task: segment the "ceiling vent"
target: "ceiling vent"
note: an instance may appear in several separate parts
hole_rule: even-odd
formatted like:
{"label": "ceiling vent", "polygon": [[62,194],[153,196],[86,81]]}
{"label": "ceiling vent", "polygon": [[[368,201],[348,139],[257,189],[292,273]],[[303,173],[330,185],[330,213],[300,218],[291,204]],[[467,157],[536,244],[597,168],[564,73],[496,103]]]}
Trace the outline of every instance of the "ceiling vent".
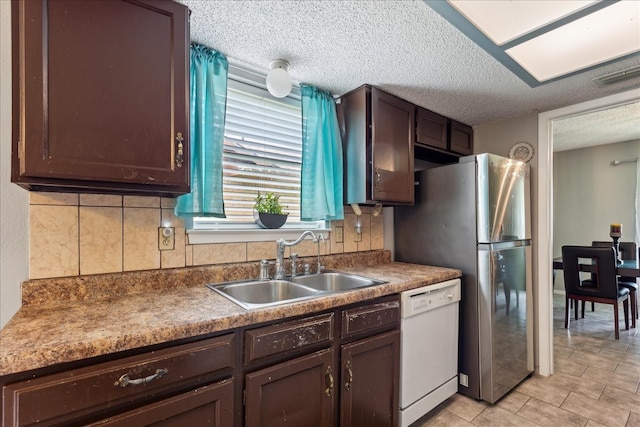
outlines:
{"label": "ceiling vent", "polygon": [[602,87],[618,83],[639,77],[640,77],[640,65],[632,67],[620,71],[607,74],[593,79],[593,81],[597,86]]}

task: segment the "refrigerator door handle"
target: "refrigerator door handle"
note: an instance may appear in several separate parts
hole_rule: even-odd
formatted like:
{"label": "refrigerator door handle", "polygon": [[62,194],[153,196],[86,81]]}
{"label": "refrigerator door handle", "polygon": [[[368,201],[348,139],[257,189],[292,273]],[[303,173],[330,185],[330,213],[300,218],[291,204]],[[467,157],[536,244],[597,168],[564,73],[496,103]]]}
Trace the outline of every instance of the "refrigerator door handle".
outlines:
{"label": "refrigerator door handle", "polygon": [[506,241],[490,243],[478,243],[478,251],[494,251],[513,248],[531,246],[531,240],[515,240],[513,241]]}

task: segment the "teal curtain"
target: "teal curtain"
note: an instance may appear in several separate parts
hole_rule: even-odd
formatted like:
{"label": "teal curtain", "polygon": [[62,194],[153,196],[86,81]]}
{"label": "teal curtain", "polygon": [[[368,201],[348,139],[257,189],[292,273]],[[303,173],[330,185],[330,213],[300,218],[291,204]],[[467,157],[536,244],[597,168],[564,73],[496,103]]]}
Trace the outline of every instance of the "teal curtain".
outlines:
{"label": "teal curtain", "polygon": [[344,218],[343,199],[343,162],[342,145],[336,113],[335,102],[331,94],[308,85],[301,85],[302,105],[302,136],[301,219],[313,221],[318,220],[339,220]]}
{"label": "teal curtain", "polygon": [[222,193],[222,161],[226,105],[228,62],[224,55],[204,46],[192,43],[190,53],[190,158],[191,192],[178,197],[174,211],[175,215],[187,218],[198,216],[211,217],[225,217]]}

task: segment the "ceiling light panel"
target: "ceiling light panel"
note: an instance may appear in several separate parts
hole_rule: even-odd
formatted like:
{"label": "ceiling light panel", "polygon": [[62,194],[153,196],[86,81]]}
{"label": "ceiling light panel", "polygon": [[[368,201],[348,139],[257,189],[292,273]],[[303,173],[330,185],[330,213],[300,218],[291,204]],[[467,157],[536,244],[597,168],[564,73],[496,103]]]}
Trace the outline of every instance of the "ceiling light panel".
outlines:
{"label": "ceiling light panel", "polygon": [[542,35],[506,50],[508,54],[539,81],[544,81],[617,58],[640,51],[640,2],[633,0],[618,2]]}
{"label": "ceiling light panel", "polygon": [[513,1],[494,0],[488,1],[472,0],[448,0],[448,2],[462,14],[497,45],[501,45],[580,10],[596,2],[597,1],[531,1],[527,0]]}

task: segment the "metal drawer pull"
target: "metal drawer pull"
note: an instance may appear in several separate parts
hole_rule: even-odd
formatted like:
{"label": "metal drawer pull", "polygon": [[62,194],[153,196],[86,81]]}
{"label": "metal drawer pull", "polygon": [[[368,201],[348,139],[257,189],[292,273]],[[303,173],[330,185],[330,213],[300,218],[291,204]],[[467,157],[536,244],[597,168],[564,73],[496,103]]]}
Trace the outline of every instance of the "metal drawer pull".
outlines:
{"label": "metal drawer pull", "polygon": [[326,375],[328,379],[329,383],[329,386],[325,389],[325,393],[327,396],[331,396],[334,384],[334,378],[333,380],[332,370],[330,366],[327,367]]}
{"label": "metal drawer pull", "polygon": [[175,159],[176,166],[181,168],[184,160],[183,158],[184,150],[183,152],[184,147],[183,143],[184,141],[184,137],[183,139],[182,133],[178,132],[176,138],[175,138],[178,143],[177,146],[177,151]]}
{"label": "metal drawer pull", "polygon": [[375,172],[375,181],[374,185],[377,189],[381,181],[381,175],[378,169],[376,167]]}
{"label": "metal drawer pull", "polygon": [[345,387],[348,391],[350,388],[350,386],[353,381],[353,374],[350,360],[349,359],[346,363],[346,367],[348,376],[347,380],[345,383]]}
{"label": "metal drawer pull", "polygon": [[143,378],[135,379],[130,379],[129,375],[128,373],[121,376],[114,384],[115,386],[126,387],[129,385],[135,385],[144,384],[152,381],[158,379],[164,375],[168,373],[168,369],[161,368],[163,369],[157,369],[154,374]]}

